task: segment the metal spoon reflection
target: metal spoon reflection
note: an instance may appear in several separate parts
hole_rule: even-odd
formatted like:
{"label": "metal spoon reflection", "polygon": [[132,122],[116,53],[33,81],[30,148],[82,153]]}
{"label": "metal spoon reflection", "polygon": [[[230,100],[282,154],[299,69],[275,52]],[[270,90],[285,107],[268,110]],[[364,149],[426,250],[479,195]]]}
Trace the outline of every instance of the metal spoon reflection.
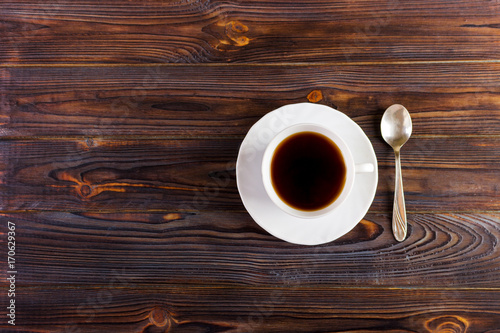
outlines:
{"label": "metal spoon reflection", "polygon": [[394,149],[395,155],[395,167],[396,171],[394,200],[392,226],[394,236],[397,241],[401,242],[406,238],[407,230],[407,222],[403,186],[401,171],[400,152],[401,147],[407,142],[411,135],[412,131],[412,123],[410,115],[407,109],[403,105],[395,104],[386,109],[381,121],[381,134],[385,141]]}

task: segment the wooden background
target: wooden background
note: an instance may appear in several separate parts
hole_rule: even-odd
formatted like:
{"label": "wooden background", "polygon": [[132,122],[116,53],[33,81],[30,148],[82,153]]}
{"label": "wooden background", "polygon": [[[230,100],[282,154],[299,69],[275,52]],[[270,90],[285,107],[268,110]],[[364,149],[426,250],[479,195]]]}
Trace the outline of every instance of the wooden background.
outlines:
{"label": "wooden background", "polygon": [[[0,199],[2,332],[486,332],[500,332],[500,4],[498,0],[443,1],[425,0],[276,0],[190,0],[16,1],[0,0]],[[288,244],[271,236],[254,223],[241,203],[235,183],[234,167],[240,143],[248,129],[263,115],[282,105],[307,101],[328,105],[346,113],[366,131],[377,153],[380,177],[376,196],[370,211],[352,232],[329,244],[311,247]],[[380,138],[379,123],[384,109],[396,102],[405,105],[411,113],[415,131],[401,154],[410,233],[404,243],[395,242],[390,228],[394,175],[393,152]],[[16,326],[7,325],[7,221],[16,224]]]}

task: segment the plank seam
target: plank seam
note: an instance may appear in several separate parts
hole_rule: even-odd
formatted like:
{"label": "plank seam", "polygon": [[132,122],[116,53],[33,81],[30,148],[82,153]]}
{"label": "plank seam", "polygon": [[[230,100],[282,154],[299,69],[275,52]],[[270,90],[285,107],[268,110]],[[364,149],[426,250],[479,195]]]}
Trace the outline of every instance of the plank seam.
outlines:
{"label": "plank seam", "polygon": [[500,63],[500,59],[483,59],[479,60],[410,60],[388,61],[353,61],[331,62],[315,62],[313,63],[303,62],[262,63],[175,63],[146,63],[142,64],[132,63],[104,63],[100,64],[92,63],[70,63],[48,64],[1,64],[0,68],[18,68],[41,67],[127,67],[154,67],[158,66],[165,67],[249,67],[312,67],[335,66],[362,66],[385,65],[416,65],[449,64],[491,64]]}

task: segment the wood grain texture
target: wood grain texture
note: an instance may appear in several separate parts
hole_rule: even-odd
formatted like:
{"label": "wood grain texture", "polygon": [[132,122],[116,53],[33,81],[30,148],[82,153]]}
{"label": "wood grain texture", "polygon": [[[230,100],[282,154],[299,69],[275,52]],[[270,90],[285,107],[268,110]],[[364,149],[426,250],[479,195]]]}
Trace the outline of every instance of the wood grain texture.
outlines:
{"label": "wood grain texture", "polygon": [[0,54],[0,62],[8,64],[165,63],[257,63],[310,62],[424,60],[498,60],[500,37],[498,30],[498,17],[500,6],[497,1],[412,1],[388,0],[364,1],[354,0],[279,2],[259,1],[145,1],[125,2],[113,0],[101,1],[55,1],[48,3],[37,1],[3,1],[0,31],[0,41],[5,49]]}
{"label": "wood grain texture", "polygon": [[[500,325],[500,294],[499,290],[435,289],[398,289],[364,288],[347,290],[335,288],[304,288],[297,284],[270,288],[263,287],[229,288],[207,288],[203,286],[158,286],[153,290],[145,288],[117,275],[111,284],[92,288],[71,288],[59,287],[27,288],[19,297],[19,305],[23,313],[30,313],[30,317],[20,317],[19,321],[26,320],[23,332],[83,332],[105,331],[110,332],[142,332],[146,333],[175,332],[197,333],[208,332],[248,333],[253,332],[376,332],[405,333],[416,332],[423,333],[444,332],[461,333],[498,332]],[[40,311],[41,306],[52,310],[48,312]],[[34,293],[39,299],[30,298]]]}
{"label": "wood grain texture", "polygon": [[[87,138],[83,139],[12,140],[0,141],[0,208],[4,211],[29,210],[83,211],[88,210],[121,211],[125,210],[134,211],[163,210],[202,211],[244,210],[236,186],[234,169],[241,139],[219,139],[213,138],[177,140],[124,140]],[[402,149],[403,173],[407,207],[408,211],[431,211],[448,212],[498,210],[500,206],[500,162],[500,138],[444,138],[438,137],[411,139]],[[373,139],[373,143],[378,157],[380,180],[376,197],[371,209],[375,211],[386,211],[392,204],[392,194],[394,183],[394,160],[392,149],[381,139]]]}
{"label": "wood grain texture", "polygon": [[105,285],[117,274],[135,284],[156,286],[179,285],[247,286],[285,286],[297,284],[303,287],[319,286],[351,289],[368,287],[455,288],[500,288],[498,277],[500,269],[500,213],[466,214],[408,214],[409,234],[406,242],[398,243],[392,236],[390,214],[368,214],[352,231],[336,241],[320,246],[301,246],[287,243],[270,235],[258,226],[246,212],[90,213],[45,212],[1,214],[2,228],[10,221],[16,224],[18,254],[16,260],[16,267],[19,272],[18,284],[33,287],[57,285]]}
{"label": "wood grain texture", "polygon": [[[0,247],[5,249],[8,220],[16,224],[16,327],[7,324],[3,308],[0,332],[122,333],[207,332],[337,332],[500,333],[500,57],[500,1],[367,0],[250,1],[192,0],[72,0],[0,0]],[[298,246],[278,240],[257,225],[243,207],[236,188],[234,167],[240,143],[251,126],[266,113],[286,104],[308,101],[328,105],[345,113],[362,127],[374,146],[379,164],[379,183],[373,206],[362,221],[348,235],[322,246]],[[413,135],[402,151],[403,174],[409,221],[409,237],[401,243],[395,241],[390,228],[394,180],[393,150],[380,137],[379,123],[384,110],[393,103],[405,104],[413,118]],[[8,289],[6,252],[0,256],[0,291],[2,304]]]}
{"label": "wood grain texture", "polygon": [[333,107],[345,113],[358,123],[369,136],[380,136],[379,124],[383,111],[393,103],[404,104],[412,114],[414,126],[413,135],[465,135],[500,136],[500,64],[485,63],[481,64],[419,64],[363,66],[168,66],[126,67],[60,67],[0,68],[0,93],[1,97],[0,120],[0,135],[4,137],[84,135],[97,136],[119,135],[168,136],[244,135],[252,125],[268,112],[286,104],[313,101]]}

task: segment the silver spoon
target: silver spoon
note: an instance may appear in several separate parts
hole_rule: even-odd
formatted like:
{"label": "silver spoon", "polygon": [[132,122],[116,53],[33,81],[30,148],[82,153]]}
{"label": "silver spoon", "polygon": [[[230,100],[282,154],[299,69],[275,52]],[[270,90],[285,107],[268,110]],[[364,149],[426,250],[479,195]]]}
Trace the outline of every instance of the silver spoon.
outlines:
{"label": "silver spoon", "polygon": [[393,211],[392,228],[395,239],[400,242],[406,238],[407,230],[407,224],[405,204],[401,172],[400,149],[407,141],[410,137],[412,132],[412,123],[410,115],[407,109],[403,106],[398,104],[394,104],[385,111],[381,121],[381,134],[385,141],[394,149],[395,155],[395,166],[396,170],[394,202]]}

